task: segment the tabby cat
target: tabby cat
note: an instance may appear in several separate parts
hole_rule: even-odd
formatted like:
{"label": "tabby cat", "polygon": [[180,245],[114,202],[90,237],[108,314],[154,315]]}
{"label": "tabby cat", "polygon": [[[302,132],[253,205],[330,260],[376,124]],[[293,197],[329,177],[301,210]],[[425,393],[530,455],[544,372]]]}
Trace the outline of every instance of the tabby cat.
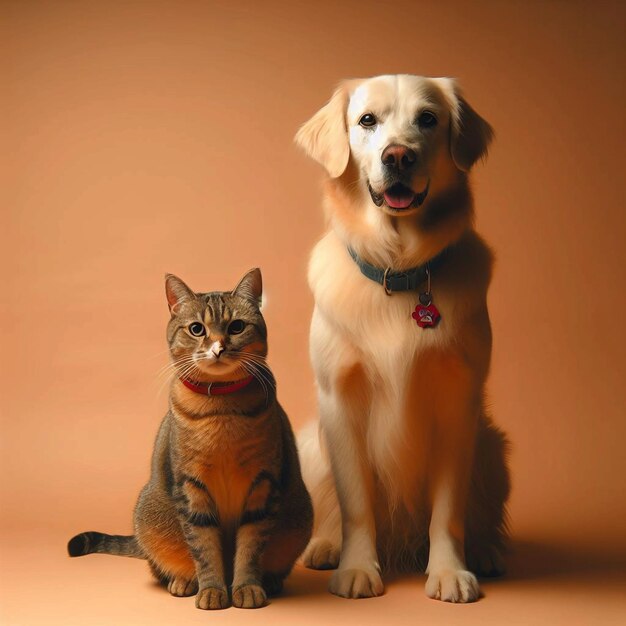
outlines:
{"label": "tabby cat", "polygon": [[134,514],[134,536],[114,536],[96,532],[84,532],[71,539],[67,548],[71,557],[97,552],[148,559],[153,573],[175,597],[195,595],[198,609],[221,609],[230,605],[251,609],[265,605],[267,596],[280,592],[283,580],[310,539],[313,513],[310,498],[302,479],[293,435],[287,416],[275,397],[275,382],[265,360],[267,354],[266,327],[260,309],[262,281],[259,269],[249,271],[232,292],[194,293],[182,280],[172,275],[166,275],[166,293],[171,315],[166,332],[174,370],[168,411],[161,424],[154,448],[150,480],[139,495]]}

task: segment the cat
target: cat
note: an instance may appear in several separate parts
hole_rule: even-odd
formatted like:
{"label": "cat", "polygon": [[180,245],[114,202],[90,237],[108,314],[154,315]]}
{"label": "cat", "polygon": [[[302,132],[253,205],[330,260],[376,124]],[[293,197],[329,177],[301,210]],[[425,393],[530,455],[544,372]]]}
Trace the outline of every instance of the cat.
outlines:
{"label": "cat", "polygon": [[232,292],[194,293],[182,280],[171,274],[166,275],[166,294],[171,316],[166,330],[174,374],[171,385],[169,409],[160,426],[153,453],[150,480],[140,493],[134,512],[134,536],[115,536],[89,531],[73,537],[67,545],[71,557],[97,552],[147,559],[154,575],[176,596],[195,595],[198,609],[220,609],[232,605],[245,609],[265,606],[267,597],[278,593],[286,576],[310,539],[313,515],[310,497],[301,477],[299,460],[289,419],[276,398],[274,378],[267,365],[267,330],[261,311],[262,279],[259,268],[249,270]]}

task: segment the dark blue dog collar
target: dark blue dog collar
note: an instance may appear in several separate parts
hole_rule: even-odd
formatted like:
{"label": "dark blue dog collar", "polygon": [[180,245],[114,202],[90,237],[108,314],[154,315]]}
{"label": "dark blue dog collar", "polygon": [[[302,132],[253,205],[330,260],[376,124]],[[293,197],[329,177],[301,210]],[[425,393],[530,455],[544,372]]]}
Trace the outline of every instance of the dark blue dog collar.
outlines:
{"label": "dark blue dog collar", "polygon": [[348,247],[348,252],[359,268],[363,275],[383,286],[387,294],[390,295],[394,292],[408,291],[417,290],[420,285],[428,279],[430,272],[440,265],[445,256],[447,249],[445,249],[426,263],[422,265],[402,271],[394,271],[389,268],[379,268],[372,265],[360,258],[352,248]]}

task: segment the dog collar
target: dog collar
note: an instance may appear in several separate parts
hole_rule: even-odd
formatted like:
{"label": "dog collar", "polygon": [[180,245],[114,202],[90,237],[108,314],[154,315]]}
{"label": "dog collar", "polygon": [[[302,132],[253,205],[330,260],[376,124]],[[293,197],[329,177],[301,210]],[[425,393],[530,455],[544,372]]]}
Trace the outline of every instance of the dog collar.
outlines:
{"label": "dog collar", "polygon": [[364,276],[382,285],[387,295],[391,295],[394,292],[408,291],[417,290],[420,285],[429,278],[430,272],[441,264],[448,249],[445,249],[425,264],[402,271],[394,271],[390,268],[379,268],[368,263],[358,256],[352,248],[348,247],[348,252]]}
{"label": "dog collar", "polygon": [[220,382],[212,382],[210,383],[191,381],[185,378],[181,378],[179,379],[185,387],[197,393],[209,396],[230,394],[242,389],[249,385],[255,377],[251,375],[243,379],[237,381],[224,383]]}

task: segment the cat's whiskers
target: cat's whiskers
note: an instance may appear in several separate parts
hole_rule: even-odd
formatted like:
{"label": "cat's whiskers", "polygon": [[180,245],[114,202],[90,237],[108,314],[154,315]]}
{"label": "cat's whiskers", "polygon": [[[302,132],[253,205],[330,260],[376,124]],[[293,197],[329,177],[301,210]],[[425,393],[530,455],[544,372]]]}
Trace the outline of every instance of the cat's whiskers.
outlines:
{"label": "cat's whiskers", "polygon": [[269,401],[270,390],[275,391],[276,385],[273,377],[264,357],[243,352],[236,352],[237,355],[244,369],[256,378],[263,388],[266,398],[266,402]]}
{"label": "cat's whiskers", "polygon": [[250,367],[254,368],[252,369],[257,372],[257,379],[262,382],[264,386],[267,391],[267,395],[269,396],[270,392],[275,392],[275,385],[274,380],[267,376],[267,375],[264,371],[260,369],[256,366],[249,364],[249,368]]}
{"label": "cat's whiskers", "polygon": [[[174,377],[181,377],[181,366],[183,370],[191,366],[196,367],[193,355],[184,355],[173,359],[162,367],[160,369],[156,377],[158,382],[161,378],[162,380],[157,391],[157,399],[161,393],[168,383],[170,383]],[[188,373],[192,373],[193,369],[192,367]]]}
{"label": "cat's whiskers", "polygon": [[241,361],[254,361],[259,360],[257,359],[255,354],[254,357],[249,353],[244,352],[240,351],[232,351],[228,354],[233,358],[235,358]]}
{"label": "cat's whiskers", "polygon": [[160,367],[157,371],[157,375],[161,374],[163,370],[166,370],[179,360],[189,358],[189,355],[183,355],[182,357],[174,358],[171,355],[171,349],[167,347],[167,349],[154,354],[147,358],[154,358],[161,357],[163,354],[168,353],[170,357],[166,363]]}
{"label": "cat's whiskers", "polygon": [[172,377],[177,375],[180,370],[185,367],[192,364],[191,362],[183,362],[185,363],[172,364],[168,367],[163,369],[157,376],[157,381],[161,381],[165,382],[170,381]]}
{"label": "cat's whiskers", "polygon": [[180,364],[193,361],[195,360],[193,355],[183,355],[183,356],[171,359],[168,363],[161,367],[159,371],[162,372],[174,368]]}
{"label": "cat's whiskers", "polygon": [[196,375],[201,374],[201,371],[194,359],[191,363],[187,363],[185,366],[178,370],[179,378],[187,378],[191,374],[195,373]]}
{"label": "cat's whiskers", "polygon": [[245,358],[256,361],[261,363],[268,368],[266,357],[254,353],[241,350],[233,350],[228,352],[229,355],[234,355],[239,358],[243,359]]}
{"label": "cat's whiskers", "polygon": [[266,357],[253,353],[240,351],[240,352],[235,353],[239,356],[243,358],[247,358],[253,360],[261,362],[264,364],[268,364],[267,363]]}
{"label": "cat's whiskers", "polygon": [[250,362],[253,363],[269,373],[270,371],[269,365],[267,363],[266,358],[259,355],[254,354],[245,352],[236,352],[237,357],[242,361]]}
{"label": "cat's whiskers", "polygon": [[269,391],[266,384],[263,379],[263,378],[258,376],[253,367],[251,363],[242,362],[243,369],[253,376],[261,385],[264,391],[265,401],[268,402],[269,400]]}

